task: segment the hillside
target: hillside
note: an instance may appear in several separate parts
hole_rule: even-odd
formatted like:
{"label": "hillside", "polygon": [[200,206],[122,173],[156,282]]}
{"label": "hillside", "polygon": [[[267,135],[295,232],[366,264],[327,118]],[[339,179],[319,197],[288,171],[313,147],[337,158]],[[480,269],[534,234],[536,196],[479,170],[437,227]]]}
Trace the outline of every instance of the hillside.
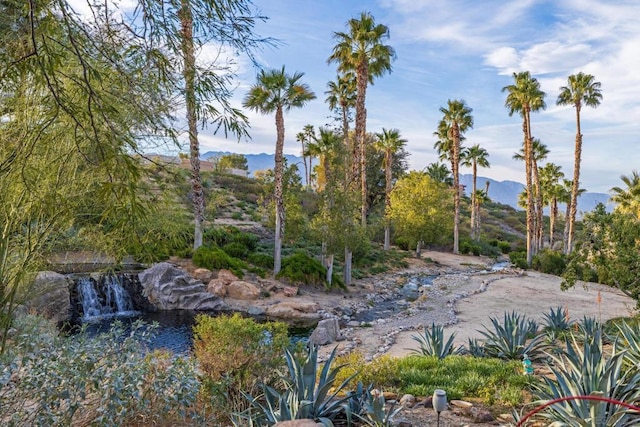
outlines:
{"label": "hillside", "polygon": [[[524,184],[514,181],[505,180],[499,181],[489,178],[478,176],[477,181],[478,188],[484,188],[486,180],[490,182],[489,193],[489,197],[495,202],[510,206],[521,211],[521,209],[518,205],[518,196],[524,188]],[[592,210],[599,203],[603,203],[610,211],[614,206],[609,200],[610,196],[605,193],[586,192],[579,197],[578,205],[581,212],[587,212]],[[274,158],[273,154],[260,153],[262,154],[245,154],[249,170],[249,175],[252,176],[255,171],[273,168],[274,162]],[[472,174],[462,174],[460,177],[461,184],[465,186],[465,193],[469,196],[472,186]],[[202,159],[209,159],[216,156],[231,154],[230,152],[209,151],[202,155]],[[284,155],[289,164],[302,163],[302,157],[291,155]],[[562,213],[567,208],[562,203],[559,208]],[[300,172],[304,173],[303,167],[300,167]]]}

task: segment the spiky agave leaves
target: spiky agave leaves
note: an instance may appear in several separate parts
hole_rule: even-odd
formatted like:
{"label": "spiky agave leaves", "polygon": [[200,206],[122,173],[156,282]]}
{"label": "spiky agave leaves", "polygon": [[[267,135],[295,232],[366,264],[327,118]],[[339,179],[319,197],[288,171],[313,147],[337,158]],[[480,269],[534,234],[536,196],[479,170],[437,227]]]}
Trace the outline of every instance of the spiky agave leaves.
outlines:
{"label": "spiky agave leaves", "polygon": [[[561,355],[550,355],[552,362],[550,368],[552,376],[543,378],[543,384],[537,387],[535,394],[540,400],[536,404],[543,404],[551,400],[571,396],[599,396],[629,403],[636,402],[640,397],[640,372],[636,369],[624,370],[624,358],[626,351],[620,351],[614,341],[611,356],[607,356],[603,350],[603,338],[601,330],[596,330],[591,340],[583,340],[582,349],[574,336],[566,339],[566,349]],[[616,427],[638,425],[640,421],[640,415],[613,403],[576,399],[553,404],[539,415],[553,421],[557,425],[607,427]]]}
{"label": "spiky agave leaves", "polygon": [[485,354],[489,357],[493,357],[510,360],[520,360],[526,353],[531,360],[536,360],[544,356],[543,352],[546,347],[544,340],[544,336],[537,334],[537,324],[524,316],[513,312],[509,313],[505,313],[502,323],[496,318],[490,318],[493,326],[493,330],[485,327],[486,331],[479,331],[485,338]]}
{"label": "spiky agave leaves", "polygon": [[432,323],[430,331],[425,325],[423,334],[412,336],[412,339],[418,342],[420,347],[418,350],[414,349],[411,350],[412,352],[426,356],[436,356],[440,360],[452,354],[461,354],[464,348],[460,347],[456,348],[454,346],[455,332],[445,342],[444,331],[444,327],[439,325]]}

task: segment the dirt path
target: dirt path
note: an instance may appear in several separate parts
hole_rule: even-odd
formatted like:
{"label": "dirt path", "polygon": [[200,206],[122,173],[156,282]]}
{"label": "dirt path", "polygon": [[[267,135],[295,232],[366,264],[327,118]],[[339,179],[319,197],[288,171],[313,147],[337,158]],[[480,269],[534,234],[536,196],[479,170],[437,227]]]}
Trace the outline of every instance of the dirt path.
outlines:
{"label": "dirt path", "polygon": [[[418,346],[412,338],[425,325],[437,324],[446,325],[445,333],[456,333],[456,341],[460,344],[466,344],[469,338],[483,338],[478,331],[491,324],[490,317],[502,317],[504,313],[514,311],[540,321],[551,308],[566,307],[572,319],[579,320],[588,315],[604,321],[614,317],[629,316],[635,313],[635,301],[616,289],[592,283],[578,285],[567,291],[560,290],[561,278],[532,271],[523,272],[510,270],[489,272],[484,269],[493,261],[486,258],[456,255],[437,252],[428,252],[423,255],[436,263],[414,263],[408,273],[412,274],[437,275],[429,290],[396,314],[370,322],[366,327],[351,325],[343,330],[346,340],[339,343],[339,351],[360,351],[369,359],[383,354],[402,356],[409,354]],[[356,285],[364,290],[383,292],[380,288],[398,287],[401,280],[399,275],[385,278],[381,277],[359,281]]]}

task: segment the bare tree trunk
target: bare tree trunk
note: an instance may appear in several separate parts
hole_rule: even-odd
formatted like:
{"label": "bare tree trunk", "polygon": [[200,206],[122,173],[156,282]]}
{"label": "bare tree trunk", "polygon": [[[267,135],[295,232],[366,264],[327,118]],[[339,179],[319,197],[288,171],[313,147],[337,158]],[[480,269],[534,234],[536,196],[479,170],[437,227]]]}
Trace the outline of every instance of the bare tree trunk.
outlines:
{"label": "bare tree trunk", "polygon": [[334,262],[334,254],[329,254],[326,261],[327,262],[326,267],[327,271],[326,272],[326,280],[329,285],[333,284],[332,283],[333,270]]}
{"label": "bare tree trunk", "polygon": [[553,197],[551,205],[550,213],[549,228],[550,228],[549,233],[549,245],[550,249],[553,249],[554,242],[554,238],[555,226],[557,218],[558,212],[558,207],[557,198]]}
{"label": "bare tree trunk", "polygon": [[569,231],[570,225],[571,205],[571,201],[570,199],[567,203],[565,215],[565,223],[563,233],[563,237],[564,253],[568,255],[570,253],[569,248]]}
{"label": "bare tree trunk", "polygon": [[356,96],[356,120],[355,124],[356,132],[356,143],[359,149],[360,182],[361,200],[361,221],[362,227],[366,227],[367,209],[367,195],[366,172],[366,92],[368,80],[368,62],[362,61],[357,65],[356,76],[357,93]]}
{"label": "bare tree trunk", "polygon": [[536,198],[536,218],[535,227],[536,231],[535,235],[536,245],[535,244],[536,249],[535,253],[539,252],[543,245],[543,215],[542,194],[540,186],[539,170],[535,157],[532,152],[532,157],[535,188],[536,190],[535,194]]}
{"label": "bare tree trunk", "polygon": [[460,190],[459,179],[460,135],[458,125],[457,123],[453,123],[452,128],[453,154],[452,164],[453,168],[454,190],[454,228],[453,232],[454,234],[453,251],[454,255],[459,253],[459,233],[460,211]]}
{"label": "bare tree trunk", "polygon": [[274,276],[278,274],[281,268],[281,258],[282,240],[284,232],[285,213],[284,209],[283,188],[283,157],[284,135],[284,121],[282,108],[278,107],[276,111],[276,122],[277,136],[275,156],[275,187],[274,194],[276,209],[275,244],[274,251]]}
{"label": "bare tree trunk", "polygon": [[527,209],[526,213],[527,235],[527,264],[529,267],[532,263],[534,251],[534,201],[533,194],[532,171],[532,150],[532,140],[530,126],[530,116],[528,107],[525,111],[524,125],[525,135],[525,145],[524,149],[525,155],[525,167],[527,195]]}
{"label": "bare tree trunk", "polygon": [[204,197],[200,169],[200,161],[199,146],[196,113],[195,82],[195,60],[193,38],[193,18],[188,0],[182,0],[180,12],[181,30],[181,46],[184,64],[183,71],[183,77],[185,80],[185,89],[186,115],[189,133],[191,177],[191,188],[194,207],[194,250],[202,246],[203,238],[204,206]]}
{"label": "bare tree trunk", "polygon": [[416,247],[416,258],[420,259],[421,258],[421,254],[422,246],[423,242],[422,241],[418,241]]}
{"label": "bare tree trunk", "polygon": [[473,175],[472,187],[471,208],[471,238],[475,240],[478,236],[477,237],[476,222],[476,215],[478,215],[477,210],[476,194],[477,168],[477,164],[475,160],[473,162],[473,171],[472,169]]}
{"label": "bare tree trunk", "polygon": [[345,259],[343,275],[344,282],[346,286],[347,286],[351,285],[352,273],[352,252],[347,248],[345,248]]}
{"label": "bare tree trunk", "polygon": [[571,205],[569,221],[569,227],[566,251],[567,254],[571,253],[573,249],[573,240],[575,229],[575,222],[577,214],[577,201],[579,190],[579,186],[581,155],[582,138],[580,122],[580,113],[581,107],[579,103],[576,106],[576,121],[577,131],[575,140],[574,167],[573,181],[571,197]]}

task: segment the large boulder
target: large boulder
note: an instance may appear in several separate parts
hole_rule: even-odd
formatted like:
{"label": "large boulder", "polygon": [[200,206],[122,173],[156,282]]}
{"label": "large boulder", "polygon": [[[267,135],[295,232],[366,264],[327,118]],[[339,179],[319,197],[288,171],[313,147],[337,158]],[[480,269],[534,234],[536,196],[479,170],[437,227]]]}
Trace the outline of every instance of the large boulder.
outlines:
{"label": "large boulder", "polygon": [[36,277],[30,294],[32,297],[27,300],[25,304],[28,310],[32,311],[56,322],[65,321],[71,319],[72,311],[70,293],[70,289],[72,282],[65,275],[50,271],[44,271],[38,273]]}
{"label": "large boulder", "polygon": [[251,283],[243,281],[237,280],[230,283],[226,286],[226,293],[227,297],[234,299],[245,300],[255,300],[259,298],[261,293],[259,288],[255,285]]}
{"label": "large boulder", "polygon": [[156,309],[161,310],[227,310],[226,304],[218,297],[208,292],[204,283],[195,279],[171,263],[164,262],[156,264],[139,274],[140,283],[143,290],[143,294]]}
{"label": "large boulder", "polygon": [[343,340],[344,339],[341,334],[338,320],[334,318],[329,319],[325,319],[320,321],[308,339],[313,343],[319,345],[325,345],[333,343],[339,340]]}
{"label": "large boulder", "polygon": [[305,324],[317,322],[320,318],[320,314],[317,312],[321,309],[318,303],[292,300],[288,300],[286,301],[278,302],[267,307],[265,313],[270,319],[288,321],[294,324]]}

